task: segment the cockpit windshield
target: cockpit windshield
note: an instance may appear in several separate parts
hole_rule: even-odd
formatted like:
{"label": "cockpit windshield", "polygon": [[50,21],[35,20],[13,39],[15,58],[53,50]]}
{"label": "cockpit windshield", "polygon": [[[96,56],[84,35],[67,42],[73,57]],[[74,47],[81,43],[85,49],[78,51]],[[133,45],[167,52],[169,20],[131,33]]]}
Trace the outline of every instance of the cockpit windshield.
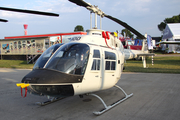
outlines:
{"label": "cockpit windshield", "polygon": [[54,45],[53,45],[46,50],[39,58],[35,64],[33,68],[34,69],[36,69],[43,68],[46,63],[48,60],[57,49],[62,45],[64,44],[56,44]]}
{"label": "cockpit windshield", "polygon": [[68,74],[72,74],[83,75],[86,69],[87,64],[89,55],[89,49],[90,49],[88,45],[87,44],[77,43],[69,43],[64,45],[63,45],[52,57],[45,67],[45,68],[50,69],[52,69],[60,71]]}

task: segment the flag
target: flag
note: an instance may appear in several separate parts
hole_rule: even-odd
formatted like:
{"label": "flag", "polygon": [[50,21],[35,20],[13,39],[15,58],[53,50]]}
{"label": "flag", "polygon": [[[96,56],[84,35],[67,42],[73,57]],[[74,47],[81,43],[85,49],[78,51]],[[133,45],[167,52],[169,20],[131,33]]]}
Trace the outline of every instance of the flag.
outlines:
{"label": "flag", "polygon": [[153,49],[152,39],[150,35],[147,35],[147,42],[149,51],[151,49]]}

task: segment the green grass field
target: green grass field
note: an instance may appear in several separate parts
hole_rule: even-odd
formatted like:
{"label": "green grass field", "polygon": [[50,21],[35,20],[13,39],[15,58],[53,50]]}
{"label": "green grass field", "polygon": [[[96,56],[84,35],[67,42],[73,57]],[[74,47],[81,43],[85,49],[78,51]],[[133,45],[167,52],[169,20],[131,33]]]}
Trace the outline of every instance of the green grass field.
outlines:
{"label": "green grass field", "polygon": [[180,73],[180,56],[170,57],[170,56],[168,57],[154,57],[154,65],[152,65],[151,57],[150,56],[147,60],[147,68],[143,68],[143,66],[142,61],[130,60],[127,61],[125,65],[125,69],[124,72],[137,72],[154,73]]}
{"label": "green grass field", "polygon": [[27,64],[27,61],[19,60],[0,60],[0,68],[8,68],[23,69],[32,69],[34,65],[35,64]]}
{"label": "green grass field", "polygon": [[[137,72],[154,73],[175,73],[180,74],[180,56],[176,56],[174,57],[154,57],[154,65],[152,65],[151,61],[151,57],[147,58],[147,68],[143,68],[143,66],[142,61],[132,60],[128,60],[125,64],[125,70],[122,72]],[[27,62],[26,61],[18,60],[0,60],[0,68],[7,68],[24,69],[32,69],[34,65],[35,64],[27,64]]]}

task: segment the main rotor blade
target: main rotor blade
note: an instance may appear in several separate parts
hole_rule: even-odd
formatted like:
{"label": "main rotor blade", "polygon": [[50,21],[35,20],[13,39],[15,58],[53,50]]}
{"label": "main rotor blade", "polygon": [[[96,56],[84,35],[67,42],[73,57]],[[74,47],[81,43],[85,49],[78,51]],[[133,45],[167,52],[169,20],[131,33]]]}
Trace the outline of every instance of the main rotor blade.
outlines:
{"label": "main rotor blade", "polygon": [[91,5],[89,5],[89,4],[82,0],[69,0],[69,1],[74,3],[80,6],[86,7]]}
{"label": "main rotor blade", "polygon": [[104,14],[104,16],[112,20],[126,28],[136,35],[142,39],[146,39],[143,35],[130,26],[126,23],[120,20],[109,15]]}
{"label": "main rotor blade", "polygon": [[[126,23],[120,20],[109,15],[103,14],[104,16],[108,18],[121,25],[129,30],[142,39],[145,39],[145,37],[140,33]],[[74,3],[80,6],[86,7],[87,9],[88,6],[91,7],[91,5],[82,0],[69,0],[69,1]]]}
{"label": "main rotor blade", "polygon": [[20,9],[10,8],[4,7],[0,7],[0,10],[4,10],[8,11],[19,12],[32,14],[43,15],[50,16],[54,16],[58,17],[60,15],[58,14],[48,12],[44,12],[31,10]]}
{"label": "main rotor blade", "polygon": [[8,20],[2,19],[0,19],[0,22],[8,22]]}

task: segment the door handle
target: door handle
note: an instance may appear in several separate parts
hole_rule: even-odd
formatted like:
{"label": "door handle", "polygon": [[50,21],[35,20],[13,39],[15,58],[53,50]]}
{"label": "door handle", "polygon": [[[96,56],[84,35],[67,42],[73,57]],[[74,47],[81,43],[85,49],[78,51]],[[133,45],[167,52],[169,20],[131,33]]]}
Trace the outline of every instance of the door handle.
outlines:
{"label": "door handle", "polygon": [[98,75],[94,77],[100,77]]}
{"label": "door handle", "polygon": [[112,76],[114,76],[113,74]]}

